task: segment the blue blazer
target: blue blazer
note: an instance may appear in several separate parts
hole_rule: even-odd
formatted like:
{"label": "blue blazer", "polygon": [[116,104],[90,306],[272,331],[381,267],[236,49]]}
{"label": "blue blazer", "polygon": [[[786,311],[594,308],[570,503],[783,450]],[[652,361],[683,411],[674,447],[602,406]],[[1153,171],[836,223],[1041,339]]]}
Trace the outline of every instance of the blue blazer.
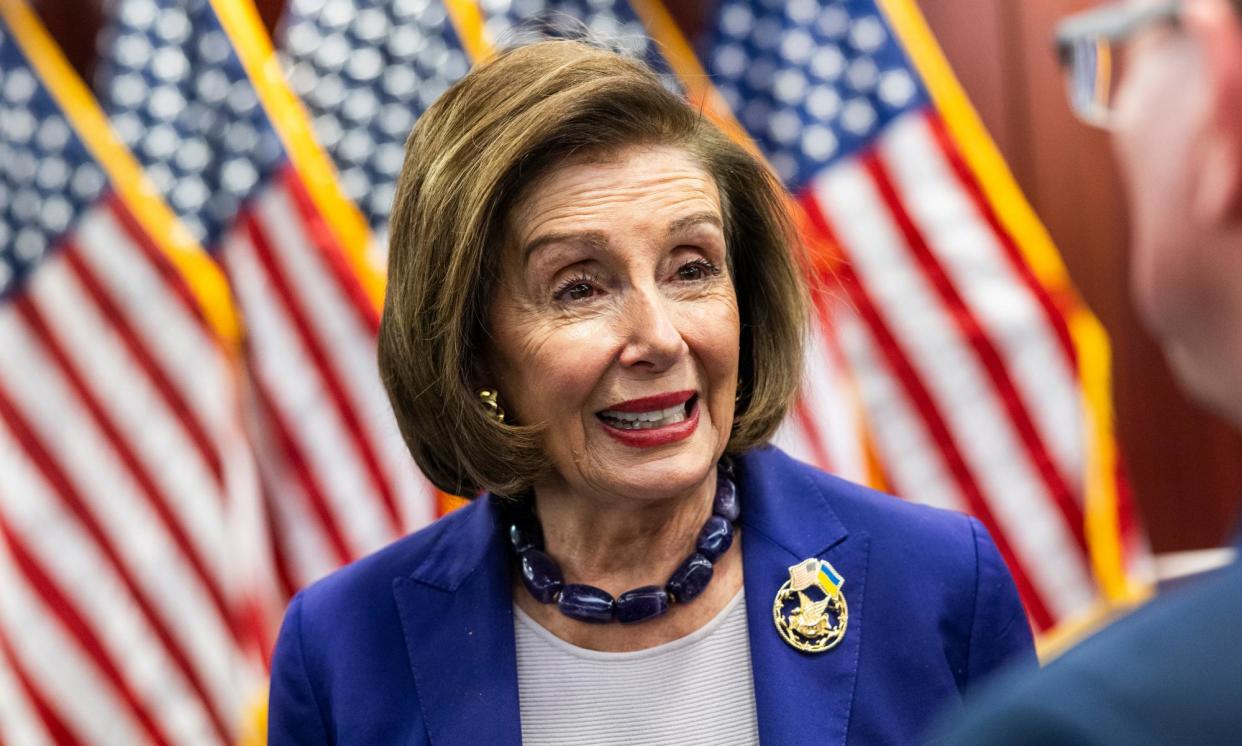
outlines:
{"label": "blue blazer", "polygon": [[[959,702],[963,689],[1010,661],[1034,665],[1032,637],[1012,580],[990,538],[975,519],[897,500],[825,474],[769,447],[738,458],[744,578],[759,735],[764,743],[916,743],[940,711]],[[291,601],[274,653],[269,712],[269,744],[519,744],[521,738],[510,575],[513,562],[488,499],[478,501],[307,588]],[[798,652],[777,636],[770,606],[791,565],[810,556],[828,559],[842,575],[850,620],[843,641],[819,655]]]}

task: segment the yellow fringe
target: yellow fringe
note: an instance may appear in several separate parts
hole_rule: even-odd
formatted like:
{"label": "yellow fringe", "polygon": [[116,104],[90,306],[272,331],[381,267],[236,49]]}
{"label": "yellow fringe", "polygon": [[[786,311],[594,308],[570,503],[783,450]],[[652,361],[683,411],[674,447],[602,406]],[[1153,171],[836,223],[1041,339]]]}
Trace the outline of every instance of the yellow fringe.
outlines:
{"label": "yellow fringe", "polygon": [[255,696],[243,720],[241,732],[235,746],[265,746],[267,742],[268,710],[268,692],[266,686],[260,693]]}
{"label": "yellow fringe", "polygon": [[482,12],[476,3],[471,0],[445,0],[445,8],[457,34],[459,40],[470,59],[476,63],[491,55],[494,50],[494,43],[486,34]]}

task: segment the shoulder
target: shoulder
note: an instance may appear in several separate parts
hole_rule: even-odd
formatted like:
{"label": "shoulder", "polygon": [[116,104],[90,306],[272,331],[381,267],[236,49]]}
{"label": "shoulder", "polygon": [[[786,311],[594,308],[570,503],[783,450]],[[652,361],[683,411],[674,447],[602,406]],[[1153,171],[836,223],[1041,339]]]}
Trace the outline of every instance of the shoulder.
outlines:
{"label": "shoulder", "polygon": [[343,606],[352,606],[363,601],[372,606],[380,595],[391,595],[395,578],[412,578],[443,590],[452,590],[467,576],[486,549],[493,527],[487,499],[481,498],[418,531],[402,538],[367,556],[340,568],[305,588],[300,594],[303,616],[314,618]]}
{"label": "shoulder", "polygon": [[474,545],[486,543],[486,534],[478,542],[472,541],[476,534],[484,533],[481,521],[490,531],[491,519],[486,500],[480,500],[331,573],[301,590],[291,603],[289,615],[296,614],[300,634],[306,646],[321,650],[331,650],[343,639],[341,634],[349,632],[349,639],[366,639],[364,632],[379,625],[392,625],[398,622],[393,597],[393,583],[399,578],[416,578],[429,585],[451,590],[469,570],[469,564],[484,547]]}
{"label": "shoulder", "polygon": [[[744,466],[753,472],[768,500],[778,503],[786,503],[801,499],[808,493],[821,495],[833,517],[820,514],[819,520],[839,520],[845,532],[866,532],[874,549],[877,545],[885,552],[897,552],[899,558],[914,560],[923,565],[931,563],[973,574],[979,544],[991,545],[991,539],[977,520],[961,513],[913,503],[843,479],[794,459],[775,447],[765,447],[744,456]],[[772,509],[782,510],[779,504]]]}
{"label": "shoulder", "polygon": [[409,732],[418,732],[420,720],[401,714],[420,701],[406,653],[407,642],[393,585],[400,579],[409,579],[449,591],[470,574],[487,545],[493,523],[486,501],[478,501],[333,573],[300,591],[289,604],[272,657],[269,708],[269,743],[313,743],[330,741],[331,734],[346,731],[369,734],[374,742],[405,742]]}
{"label": "shoulder", "polygon": [[329,678],[356,665],[357,660],[373,660],[405,647],[394,583],[406,579],[443,591],[453,591],[475,570],[490,547],[495,528],[488,499],[481,498],[431,524],[333,572],[300,591],[290,604],[278,643],[295,634],[299,647],[304,650],[308,664],[318,663],[317,672]]}
{"label": "shoulder", "polygon": [[1034,646],[1025,612],[1008,569],[986,529],[976,519],[957,512],[916,504],[838,478],[795,460],[773,447],[749,453],[741,465],[748,470],[744,481],[761,496],[759,530],[791,536],[819,531],[825,536],[848,536],[841,546],[866,544],[866,613],[907,649],[936,650],[950,665],[959,691],[1008,663],[1034,664]]}
{"label": "shoulder", "polygon": [[1242,613],[1242,567],[1236,566],[1183,591],[1152,602],[1061,656],[1036,675],[1014,677],[999,684],[972,708],[952,736],[951,743],[985,742],[998,734],[1023,729],[1034,744],[1059,735],[1078,742],[1102,743],[1225,742],[1235,739],[1242,726],[1242,714],[1236,706],[1236,693],[1242,690],[1242,647],[1238,646],[1231,628]]}
{"label": "shoulder", "polygon": [[821,473],[823,487],[830,492],[832,505],[843,523],[867,534],[871,550],[873,571],[890,585],[928,603],[936,599],[947,614],[965,615],[974,613],[981,593],[986,596],[998,589],[998,584],[1011,585],[1009,573],[987,529],[975,518],[960,512],[914,503]]}

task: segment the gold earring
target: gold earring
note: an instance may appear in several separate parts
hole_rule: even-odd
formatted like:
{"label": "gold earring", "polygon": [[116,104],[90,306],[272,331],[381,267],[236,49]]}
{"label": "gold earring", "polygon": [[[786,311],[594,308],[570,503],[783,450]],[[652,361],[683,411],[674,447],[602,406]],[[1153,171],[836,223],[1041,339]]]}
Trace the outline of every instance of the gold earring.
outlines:
{"label": "gold earring", "polygon": [[505,419],[505,413],[498,400],[498,393],[495,389],[482,388],[477,391],[477,395],[489,417],[493,419],[498,423],[504,424]]}

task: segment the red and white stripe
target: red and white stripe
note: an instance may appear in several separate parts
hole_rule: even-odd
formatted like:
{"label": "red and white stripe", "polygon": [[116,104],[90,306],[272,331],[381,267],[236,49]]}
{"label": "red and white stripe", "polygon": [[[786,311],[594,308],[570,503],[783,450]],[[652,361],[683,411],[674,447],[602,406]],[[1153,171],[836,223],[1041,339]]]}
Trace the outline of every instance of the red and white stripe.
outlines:
{"label": "red and white stripe", "polygon": [[[341,252],[328,241],[314,239],[307,228],[314,223],[314,207],[300,185],[287,171],[285,185],[267,190],[254,209],[261,226],[282,227],[281,240],[272,243],[276,261],[287,268],[292,287],[297,288],[311,328],[319,330],[326,344],[336,345],[333,360],[340,372],[342,395],[348,407],[355,412],[360,434],[374,461],[375,481],[386,485],[385,490],[394,496],[399,528],[420,527],[435,517],[430,488],[413,463],[399,431],[379,375],[376,353],[379,318],[369,298],[363,296],[351,269],[337,263],[333,273],[322,271]],[[348,306],[331,300],[341,295],[340,286],[351,288]],[[306,257],[322,257],[322,263],[307,261]]]}
{"label": "red and white stripe", "polygon": [[[230,545],[214,547],[224,556],[223,576],[241,588],[250,589],[242,602],[246,634],[253,635],[259,652],[269,649],[275,623],[283,612],[284,600],[275,575],[254,456],[243,427],[239,364],[226,357],[208,337],[201,313],[182,282],[169,282],[170,268],[162,261],[155,246],[119,202],[110,207],[111,220],[101,215],[87,215],[79,232],[93,238],[78,245],[73,259],[80,258],[79,274],[97,286],[93,292],[107,303],[108,314],[137,357],[145,358],[144,365],[199,456],[215,478],[205,482],[222,491],[224,533]],[[132,240],[148,261],[140,262],[112,248]]]}
{"label": "red and white stripe", "polygon": [[[892,375],[860,376],[857,383],[860,397],[870,415],[870,432],[885,466],[887,478],[899,485],[918,485],[918,501],[941,509],[965,511],[967,507],[928,430]],[[835,328],[845,354],[856,371],[883,371],[885,362],[865,324],[856,316],[842,312],[837,314]]]}
{"label": "red and white stripe", "polygon": [[116,666],[97,663],[88,647],[92,640],[87,631],[77,635],[62,614],[57,614],[58,599],[48,589],[41,592],[19,567],[7,540],[0,538],[0,643],[4,646],[5,661],[21,684],[25,701],[37,712],[41,723],[26,723],[27,730],[42,730],[59,743],[89,743],[93,734],[107,733],[119,742],[138,744],[152,742],[148,730],[113,676]]}
{"label": "red and white stripe", "polygon": [[[38,746],[54,743],[25,682],[12,662],[5,634],[0,633],[0,742]],[[6,544],[0,539],[0,553],[7,554]],[[5,602],[4,592],[0,589],[0,604]],[[0,611],[0,630],[4,623],[4,614]]]}
{"label": "red and white stripe", "polygon": [[269,512],[289,592],[313,580],[335,566],[361,556],[436,517],[434,493],[418,473],[405,448],[380,381],[375,356],[378,315],[291,168],[286,168],[249,204],[223,242],[220,254],[248,329],[247,360],[257,407],[252,431],[269,491]]}
{"label": "red and white stripe", "polygon": [[1087,609],[1095,597],[1082,523],[1082,407],[1072,352],[1054,310],[996,222],[933,114],[912,114],[890,126],[875,148],[832,168],[817,179],[803,199],[822,230],[839,244],[846,259],[839,273],[848,299],[837,313],[855,320],[838,328],[854,379],[859,382],[876,444],[897,493],[916,501],[967,510],[983,520],[1007,560],[1038,628]]}
{"label": "red and white stripe", "polygon": [[[1082,491],[1085,453],[1082,406],[1073,351],[1063,317],[1053,309],[1047,292],[1031,274],[1026,262],[1002,246],[1002,236],[986,219],[984,203],[965,192],[964,173],[954,169],[950,159],[933,157],[950,147],[935,119],[913,115],[897,122],[880,142],[880,153],[914,221],[957,292],[999,352],[1022,411],[1031,421],[1033,436],[1052,455],[1057,473],[1075,495]],[[1081,509],[1071,515],[1081,521]]]}
{"label": "red and white stripe", "polygon": [[22,694],[12,727],[38,728],[55,741],[94,741],[101,732],[125,742],[231,742],[244,707],[262,690],[262,656],[277,599],[274,583],[263,568],[265,530],[254,469],[241,427],[234,371],[181,281],[117,199],[109,197],[81,217],[76,229],[0,310],[0,486],[0,571],[6,575],[0,591],[0,662]]}
{"label": "red and white stripe", "polygon": [[819,304],[829,302],[829,298],[816,298],[816,311],[812,317],[805,347],[803,384],[789,416],[774,437],[774,443],[795,457],[849,480],[865,483],[868,478],[866,457],[863,449],[864,429],[859,402],[835,339],[830,335],[830,323],[820,312]]}

